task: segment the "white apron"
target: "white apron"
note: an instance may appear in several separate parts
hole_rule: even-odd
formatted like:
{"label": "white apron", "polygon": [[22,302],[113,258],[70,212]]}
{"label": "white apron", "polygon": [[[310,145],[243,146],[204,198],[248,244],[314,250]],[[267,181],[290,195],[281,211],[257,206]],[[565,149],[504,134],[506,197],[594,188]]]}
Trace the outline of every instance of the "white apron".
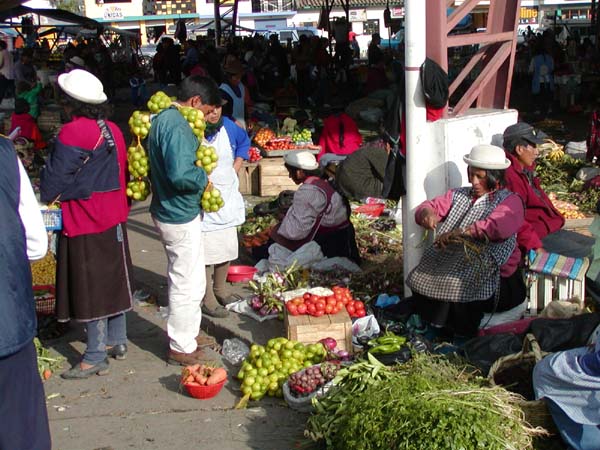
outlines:
{"label": "white apron", "polygon": [[208,143],[215,148],[219,159],[216,167],[209,177],[215,188],[219,190],[224,201],[224,205],[218,212],[205,212],[201,226],[204,233],[206,264],[216,264],[228,261],[235,260],[238,256],[237,226],[243,224],[245,220],[245,210],[243,198],[239,190],[239,179],[233,167],[234,157],[230,141],[224,126],[219,131]]}

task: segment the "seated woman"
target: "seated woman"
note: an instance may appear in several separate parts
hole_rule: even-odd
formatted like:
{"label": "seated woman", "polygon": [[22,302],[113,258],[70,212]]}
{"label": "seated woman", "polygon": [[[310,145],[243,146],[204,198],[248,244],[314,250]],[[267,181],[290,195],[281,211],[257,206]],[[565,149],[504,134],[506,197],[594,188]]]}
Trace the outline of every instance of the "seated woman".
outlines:
{"label": "seated woman", "polygon": [[359,259],[353,226],[349,220],[350,208],[346,199],[339,194],[327,180],[320,178],[319,166],[314,155],[308,152],[294,152],[284,155],[285,165],[292,180],[300,186],[294,195],[292,204],[285,215],[281,222],[274,227],[271,234],[271,240],[264,246],[253,249],[253,254],[257,259],[268,258],[268,246],[277,243],[290,250],[295,251],[303,245],[313,240],[318,243],[326,257],[346,257],[358,263]]}
{"label": "seated woman", "polygon": [[516,244],[516,234],[524,219],[523,203],[520,198],[502,187],[504,171],[510,164],[501,148],[489,145],[476,145],[463,159],[468,165],[468,179],[472,186],[452,189],[444,195],[422,203],[415,211],[415,221],[428,230],[435,230],[437,234],[434,244],[425,250],[421,262],[409,275],[406,282],[413,292],[417,312],[435,328],[445,328],[448,332],[463,336],[471,336],[476,334],[484,313],[506,311],[522,303],[525,298],[525,286],[521,272],[518,268],[521,254]]}
{"label": "seated woman", "polygon": [[323,122],[323,128],[319,139],[319,143],[321,150],[316,159],[320,162],[325,155],[325,161],[340,160],[339,156],[345,156],[350,154],[357,150],[362,144],[362,137],[355,121],[348,115],[344,112],[340,111],[325,118]]}
{"label": "seated woman", "polygon": [[600,342],[597,331],[595,337],[595,348],[583,347],[555,353],[544,358],[535,366],[533,374],[533,382],[536,399],[544,399],[563,440],[567,443],[570,449],[581,450],[595,450],[599,448],[600,442]]}
{"label": "seated woman", "polygon": [[503,146],[507,157],[511,162],[511,166],[507,169],[505,174],[506,188],[520,196],[525,204],[525,222],[518,233],[517,240],[522,252],[540,248],[569,257],[584,257],[590,255],[594,239],[571,231],[561,229],[565,223],[565,219],[553,205],[551,201],[541,187],[539,178],[535,174],[535,161],[539,154],[537,145],[543,143],[539,132],[527,123],[520,122],[506,128],[503,134]]}

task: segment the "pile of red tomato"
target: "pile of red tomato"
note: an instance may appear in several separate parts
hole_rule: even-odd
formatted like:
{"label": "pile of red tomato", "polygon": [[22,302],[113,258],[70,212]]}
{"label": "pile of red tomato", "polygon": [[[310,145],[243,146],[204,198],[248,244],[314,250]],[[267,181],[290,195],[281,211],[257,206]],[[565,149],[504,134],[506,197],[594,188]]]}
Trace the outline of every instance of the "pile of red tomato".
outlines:
{"label": "pile of red tomato", "polygon": [[333,295],[325,296],[314,295],[307,292],[301,296],[293,298],[286,303],[286,308],[289,314],[294,316],[299,315],[310,315],[315,317],[319,317],[325,314],[336,314],[345,308],[351,318],[358,318],[366,316],[366,312],[364,303],[353,298],[349,289],[337,286],[332,288]]}
{"label": "pile of red tomato", "polygon": [[261,160],[262,158],[261,154],[259,149],[255,147],[250,147],[249,152],[249,162],[255,162]]}

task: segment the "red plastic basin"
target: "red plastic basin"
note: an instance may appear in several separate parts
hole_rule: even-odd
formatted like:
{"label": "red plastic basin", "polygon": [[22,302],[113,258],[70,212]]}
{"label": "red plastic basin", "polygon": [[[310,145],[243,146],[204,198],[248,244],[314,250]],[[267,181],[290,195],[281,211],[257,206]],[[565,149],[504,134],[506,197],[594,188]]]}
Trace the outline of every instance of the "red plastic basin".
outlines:
{"label": "red plastic basin", "polygon": [[257,270],[254,266],[238,265],[231,265],[228,270],[227,280],[234,283],[239,282],[244,282],[252,280],[253,277]]}
{"label": "red plastic basin", "polygon": [[208,386],[194,384],[190,384],[186,383],[184,385],[189,394],[193,397],[199,399],[207,399],[215,397],[221,390],[227,380],[223,380],[222,382],[214,385]]}

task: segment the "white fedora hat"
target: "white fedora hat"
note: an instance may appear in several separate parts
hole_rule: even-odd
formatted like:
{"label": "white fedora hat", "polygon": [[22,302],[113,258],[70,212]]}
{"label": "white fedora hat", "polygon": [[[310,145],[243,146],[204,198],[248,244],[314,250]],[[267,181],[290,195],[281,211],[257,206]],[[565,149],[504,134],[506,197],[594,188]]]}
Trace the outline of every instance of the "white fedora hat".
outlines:
{"label": "white fedora hat", "polygon": [[463,156],[463,161],[472,167],[484,169],[497,169],[502,170],[508,168],[511,163],[506,157],[503,149],[497,146],[486,144],[479,144],[472,148],[469,154]]}
{"label": "white fedora hat", "polygon": [[315,157],[312,153],[305,151],[301,151],[299,152],[293,152],[285,154],[283,158],[285,163],[291,166],[304,170],[315,170],[319,168],[319,165]]}
{"label": "white fedora hat", "polygon": [[91,73],[81,69],[75,69],[69,72],[59,75],[58,80],[58,84],[65,93],[71,97],[82,102],[92,104],[100,104],[106,101],[107,97],[103,90],[103,86],[100,80]]}

